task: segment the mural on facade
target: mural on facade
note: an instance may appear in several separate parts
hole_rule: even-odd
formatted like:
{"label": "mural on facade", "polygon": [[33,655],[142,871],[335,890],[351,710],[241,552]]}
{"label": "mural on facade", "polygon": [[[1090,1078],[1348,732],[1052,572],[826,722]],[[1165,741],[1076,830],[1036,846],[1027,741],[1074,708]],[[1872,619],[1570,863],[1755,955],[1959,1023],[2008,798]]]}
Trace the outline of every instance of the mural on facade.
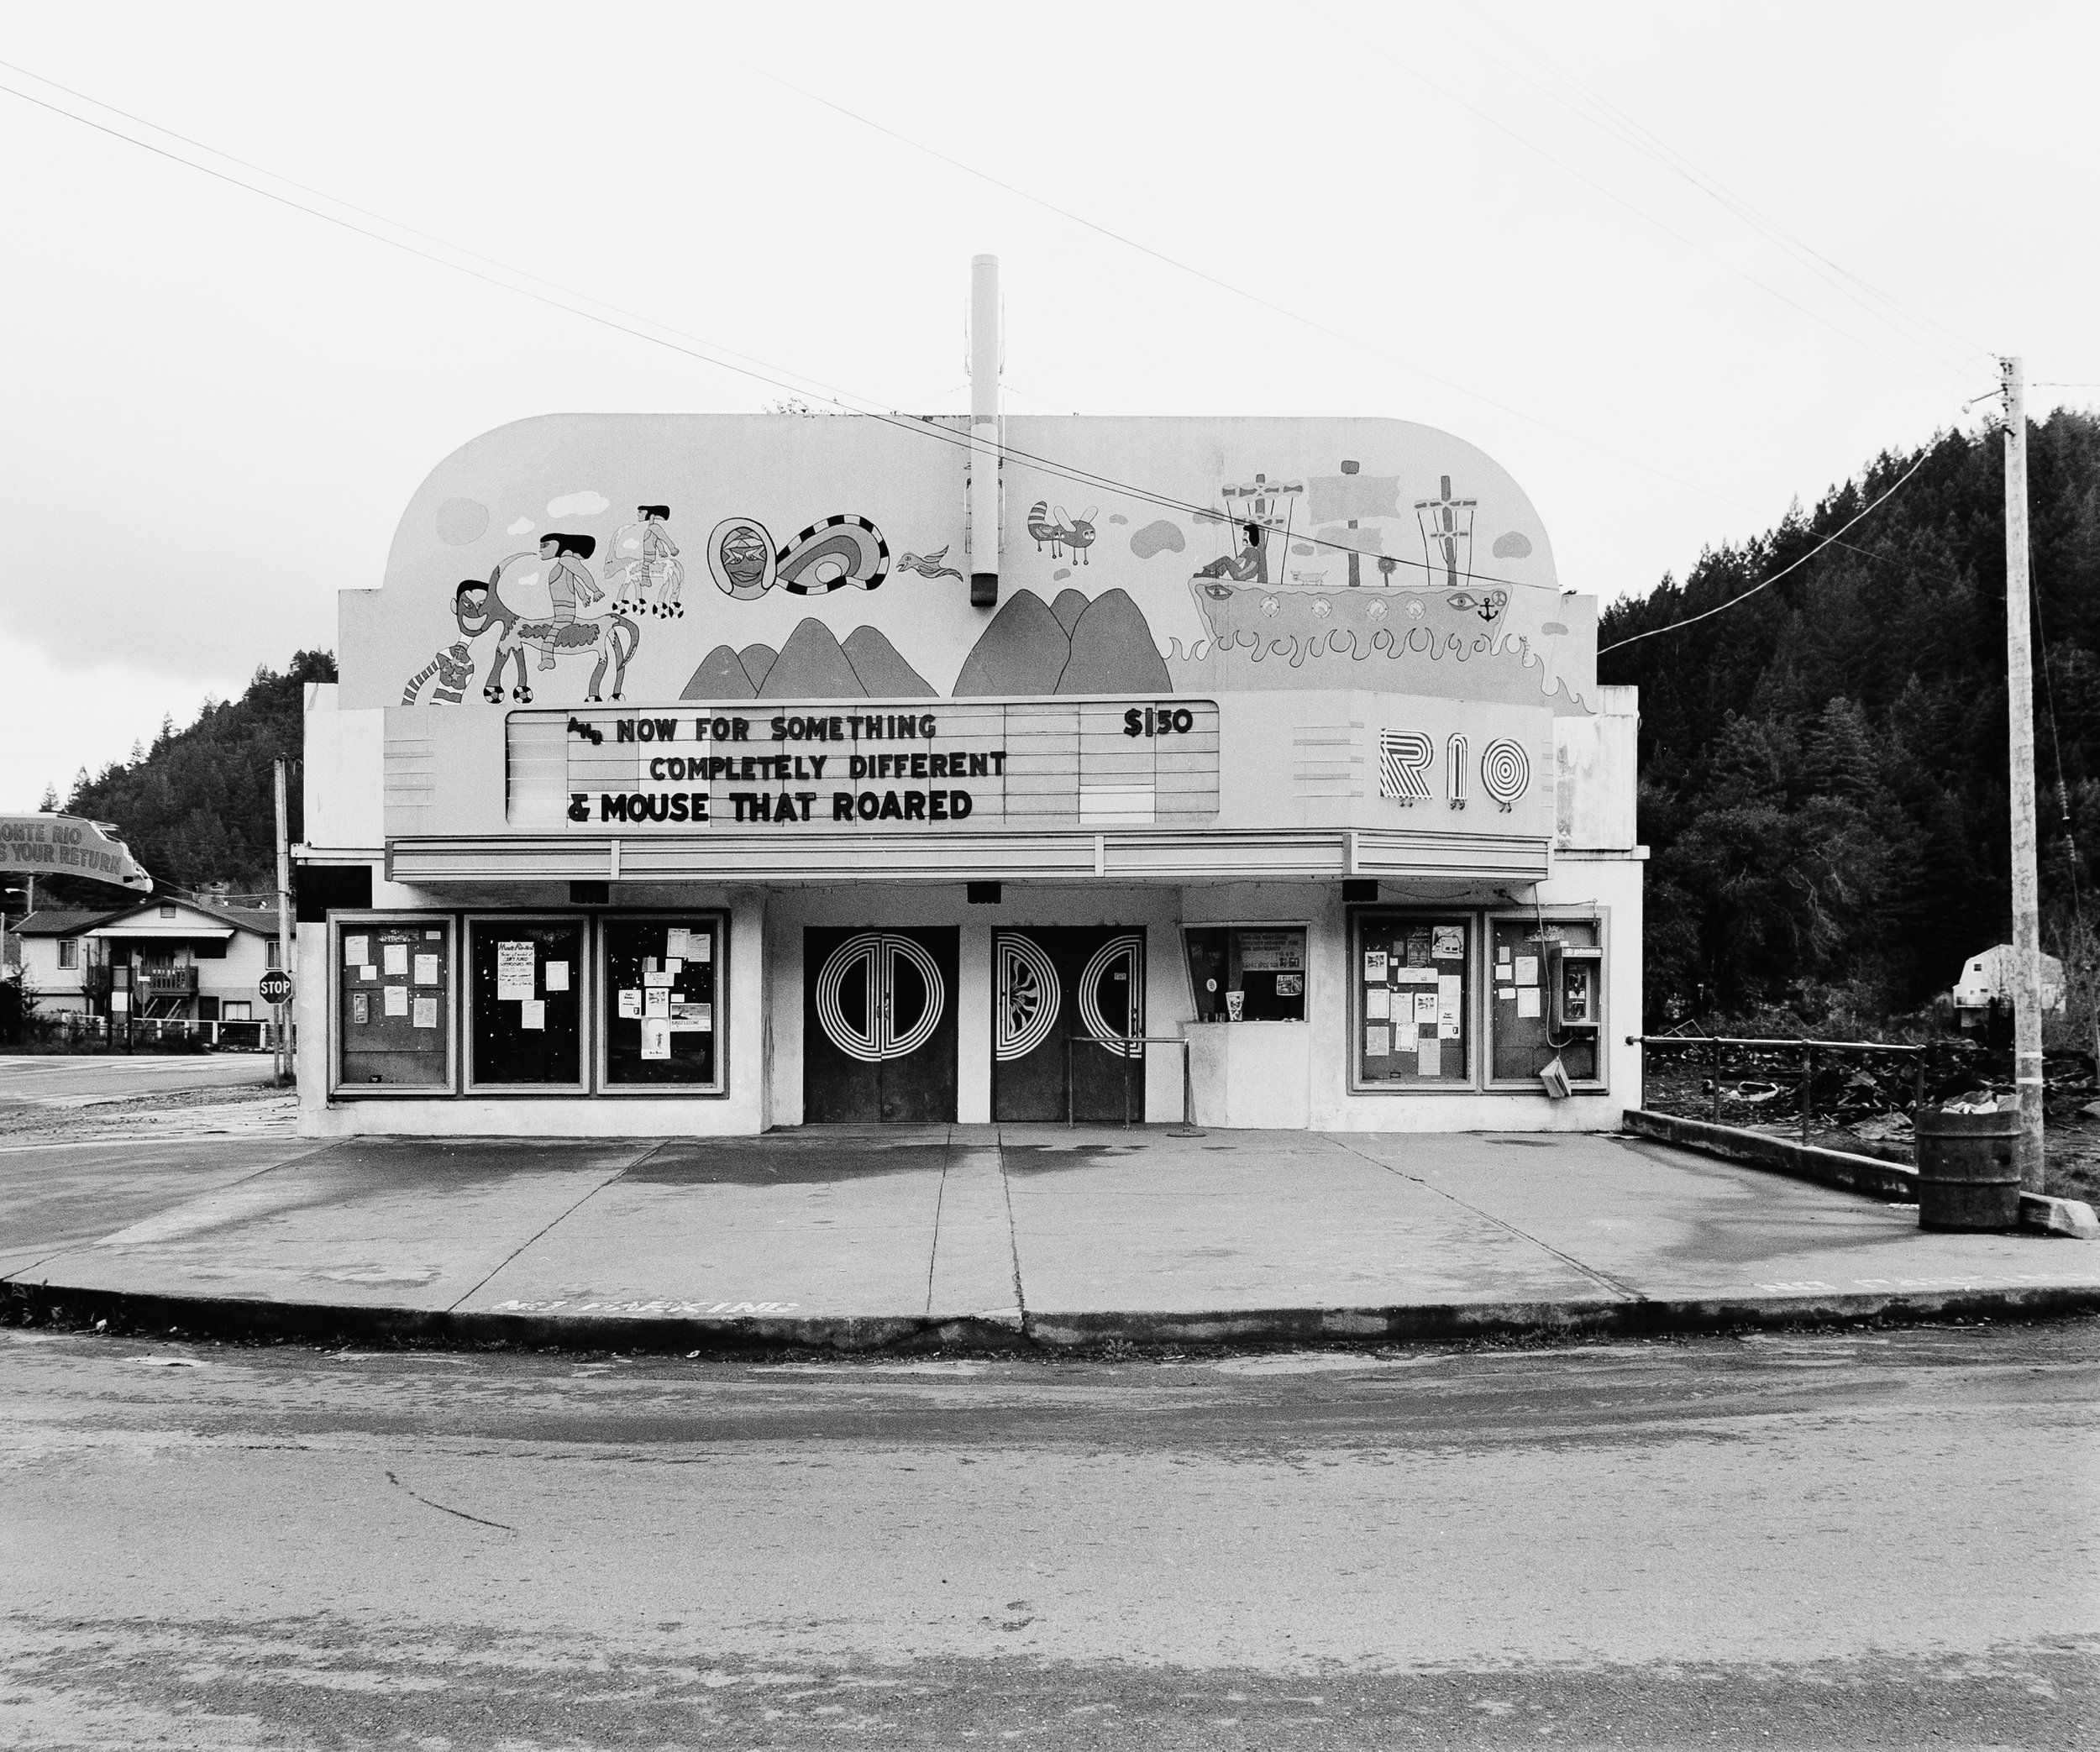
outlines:
{"label": "mural on facade", "polygon": [[760,643],[738,651],[725,644],[707,653],[679,695],[680,700],[885,698],[930,698],[937,694],[878,630],[863,625],[842,643],[822,622],[809,617],[799,623],[779,652]]}
{"label": "mural on facade", "polygon": [[1170,690],[1172,681],[1145,616],[1127,593],[1116,588],[1090,600],[1079,590],[1067,589],[1048,604],[1025,588],[1005,599],[974,648],[953,686],[955,697],[1023,697],[1033,695],[1155,694]]}
{"label": "mural on facade", "polygon": [[[1595,603],[1562,594],[1536,512],[1493,462],[1446,435],[1396,422],[1134,420],[1010,422],[1000,602],[991,612],[967,606],[960,464],[949,442],[931,446],[885,422],[752,417],[561,416],[504,428],[469,446],[433,475],[401,529],[370,634],[391,656],[385,700],[433,705],[533,698],[897,698],[1353,688],[1593,710]],[[702,553],[716,590],[689,598],[672,506],[711,528]],[[836,512],[778,542],[771,530],[794,524],[792,496],[828,488],[857,496],[871,514]],[[1091,481],[1131,480],[1130,497],[1065,510],[1055,455]],[[360,641],[346,635],[346,685],[360,687]],[[913,538],[894,564],[886,526]]]}
{"label": "mural on facade", "polygon": [[771,538],[763,525],[751,519],[732,517],[719,522],[709,538],[706,553],[709,568],[719,589],[734,601],[753,601],[762,596],[774,585],[776,561]]}
{"label": "mural on facade", "polygon": [[961,580],[963,574],[959,569],[944,564],[949,544],[944,543],[941,548],[925,555],[906,553],[899,563],[900,571],[911,571],[928,578],[953,577]]}
{"label": "mural on facade", "polygon": [[1071,517],[1062,505],[1051,509],[1047,501],[1039,500],[1029,509],[1025,524],[1040,553],[1047,543],[1051,559],[1062,560],[1068,556],[1081,564],[1091,564],[1089,553],[1097,536],[1093,519],[1098,513],[1098,506],[1089,506],[1079,517]]}
{"label": "mural on facade", "polygon": [[615,533],[612,553],[604,563],[605,575],[614,584],[613,608],[630,608],[659,616],[683,617],[682,586],[685,574],[678,548],[668,532],[669,506],[659,504],[637,506],[635,522],[622,526]]}

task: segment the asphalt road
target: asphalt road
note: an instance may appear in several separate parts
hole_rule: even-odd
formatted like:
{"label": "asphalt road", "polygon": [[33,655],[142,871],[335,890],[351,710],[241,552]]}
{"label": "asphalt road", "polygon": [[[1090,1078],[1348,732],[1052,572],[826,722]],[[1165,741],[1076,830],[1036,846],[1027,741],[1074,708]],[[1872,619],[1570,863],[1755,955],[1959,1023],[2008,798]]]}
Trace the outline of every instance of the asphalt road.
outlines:
{"label": "asphalt road", "polygon": [[245,1052],[217,1054],[0,1055],[0,1110],[15,1104],[66,1108],[200,1089],[243,1088],[266,1083],[273,1079],[275,1062],[272,1054]]}
{"label": "asphalt road", "polygon": [[2100,1322],[1600,1346],[1068,1363],[958,1361],[761,1366],[573,1356],[334,1354],[1,1331],[0,1742],[13,1748],[912,1746],[1022,1741],[1061,1747],[1719,1746],[2087,1746],[2100,1741]]}

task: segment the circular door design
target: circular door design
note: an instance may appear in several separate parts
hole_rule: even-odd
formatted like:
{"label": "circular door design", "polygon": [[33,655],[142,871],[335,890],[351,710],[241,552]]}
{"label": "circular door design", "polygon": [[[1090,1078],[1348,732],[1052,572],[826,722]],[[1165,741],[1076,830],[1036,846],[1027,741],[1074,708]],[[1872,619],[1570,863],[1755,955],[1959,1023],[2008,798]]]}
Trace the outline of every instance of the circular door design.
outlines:
{"label": "circular door design", "polygon": [[996,940],[995,1058],[1003,1062],[1024,1057],[1042,1044],[1055,1027],[1062,1001],[1061,984],[1051,957],[1039,943],[1024,935],[1001,933]]}
{"label": "circular door design", "polygon": [[[1079,983],[1078,1004],[1081,1025],[1089,1036],[1113,1054],[1131,1057],[1141,1056],[1143,1029],[1143,939],[1137,934],[1115,936],[1096,951],[1085,965]],[[1109,1001],[1102,1001],[1105,988]]]}
{"label": "circular door design", "polygon": [[885,932],[864,932],[839,945],[826,960],[816,982],[815,1005],[819,1024],[832,1045],[852,1059],[869,1063],[905,1057],[923,1046],[938,1027],[945,1010],[945,982],[932,953],[911,939]]}

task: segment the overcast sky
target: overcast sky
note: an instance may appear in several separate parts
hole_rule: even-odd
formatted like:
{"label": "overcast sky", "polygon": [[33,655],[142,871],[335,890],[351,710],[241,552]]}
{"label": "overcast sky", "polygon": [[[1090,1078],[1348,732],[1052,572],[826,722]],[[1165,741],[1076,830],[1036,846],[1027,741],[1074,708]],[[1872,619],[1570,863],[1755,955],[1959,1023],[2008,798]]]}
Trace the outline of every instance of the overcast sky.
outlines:
{"label": "overcast sky", "polygon": [[[755,411],[785,391],[660,344],[737,353],[863,407],[964,410],[962,320],[971,254],[1002,256],[1013,412],[1392,415],[1448,428],[1509,467],[1547,520],[1564,582],[1612,599],[1762,528],[1888,448],[1924,441],[1993,384],[1992,349],[2022,353],[2034,380],[2100,380],[2091,72],[2100,61],[2100,8],[2066,5],[1239,5],[512,4],[0,7],[0,225],[6,232],[0,645],[0,809],[33,807],[40,795],[305,647],[333,647],[336,590],[376,585],[400,511],[428,469],[467,438],[518,417],[557,410]],[[478,280],[68,118],[79,116],[489,276]],[[633,312],[659,340],[622,333],[517,291]],[[2091,387],[2037,388],[2033,406],[2095,404]]]}

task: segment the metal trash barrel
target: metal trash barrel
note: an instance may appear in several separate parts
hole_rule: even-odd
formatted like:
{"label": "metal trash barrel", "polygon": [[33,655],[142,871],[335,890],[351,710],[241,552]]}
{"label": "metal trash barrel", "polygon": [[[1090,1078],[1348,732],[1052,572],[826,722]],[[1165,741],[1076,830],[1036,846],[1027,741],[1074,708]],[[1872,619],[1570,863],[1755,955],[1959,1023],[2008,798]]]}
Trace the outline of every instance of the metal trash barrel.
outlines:
{"label": "metal trash barrel", "polygon": [[1984,1113],[1954,1113],[1922,1108],[1914,1115],[1920,1228],[1942,1230],[1989,1231],[2013,1230],[2018,1225],[2020,1181],[2014,1157],[2020,1120],[2016,1109]]}

